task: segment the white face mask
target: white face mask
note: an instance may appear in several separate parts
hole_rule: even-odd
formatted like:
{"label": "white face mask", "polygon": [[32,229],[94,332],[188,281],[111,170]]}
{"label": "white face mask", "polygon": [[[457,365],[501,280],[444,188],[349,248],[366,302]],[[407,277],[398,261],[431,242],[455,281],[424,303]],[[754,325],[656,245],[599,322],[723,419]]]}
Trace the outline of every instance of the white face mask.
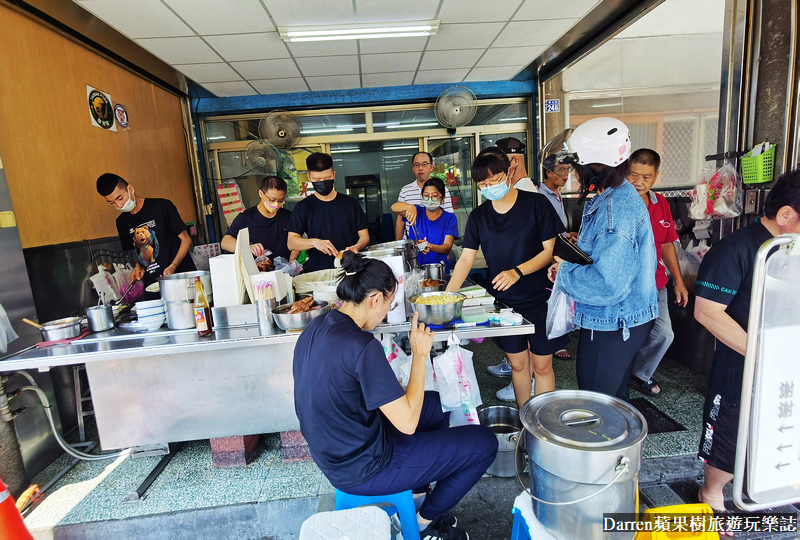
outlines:
{"label": "white face mask", "polygon": [[136,203],[135,198],[132,193],[129,192],[129,199],[122,207],[118,208],[119,211],[128,213],[133,211],[136,207]]}

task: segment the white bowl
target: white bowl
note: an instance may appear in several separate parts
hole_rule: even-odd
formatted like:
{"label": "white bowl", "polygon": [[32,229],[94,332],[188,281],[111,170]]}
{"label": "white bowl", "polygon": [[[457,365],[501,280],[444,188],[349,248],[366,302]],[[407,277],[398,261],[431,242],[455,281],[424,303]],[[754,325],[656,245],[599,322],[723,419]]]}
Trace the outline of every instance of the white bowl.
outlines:
{"label": "white bowl", "polygon": [[139,317],[157,315],[165,315],[167,310],[163,307],[160,308],[155,308],[144,310],[137,310],[137,314]]}
{"label": "white bowl", "polygon": [[157,307],[162,307],[162,309],[164,305],[163,300],[159,299],[158,300],[140,301],[135,304],[137,311],[141,309],[145,309]]}
{"label": "white bowl", "polygon": [[146,317],[139,317],[138,323],[148,330],[155,330],[159,328],[164,324],[166,320],[166,316],[160,315],[162,316]]}

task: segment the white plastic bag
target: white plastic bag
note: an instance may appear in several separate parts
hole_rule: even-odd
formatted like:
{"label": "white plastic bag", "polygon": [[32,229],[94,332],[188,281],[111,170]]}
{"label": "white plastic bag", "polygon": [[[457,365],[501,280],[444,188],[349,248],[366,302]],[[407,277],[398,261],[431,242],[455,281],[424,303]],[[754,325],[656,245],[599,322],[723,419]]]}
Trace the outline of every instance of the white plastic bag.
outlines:
{"label": "white plastic bag", "polygon": [[472,360],[472,352],[460,347],[458,338],[451,334],[446,351],[433,359],[434,374],[441,401],[443,411],[460,411],[466,421],[453,423],[479,424],[477,409],[482,403],[480,392]]}
{"label": "white plastic bag", "polygon": [[381,341],[382,346],[387,359],[398,381],[404,388],[408,386],[411,370],[411,359],[397,344],[393,339],[392,334],[383,334]]}
{"label": "white plastic bag", "polygon": [[554,285],[551,295],[547,302],[548,306],[546,322],[546,330],[548,339],[554,339],[564,335],[575,329],[574,319],[575,311],[575,303],[569,295],[558,287]]}
{"label": "white plastic bag", "polygon": [[726,163],[717,171],[705,170],[702,178],[692,191],[692,200],[689,211],[689,216],[696,221],[709,218],[730,218],[739,216],[742,211],[742,202],[743,196],[740,178],[732,164]]}

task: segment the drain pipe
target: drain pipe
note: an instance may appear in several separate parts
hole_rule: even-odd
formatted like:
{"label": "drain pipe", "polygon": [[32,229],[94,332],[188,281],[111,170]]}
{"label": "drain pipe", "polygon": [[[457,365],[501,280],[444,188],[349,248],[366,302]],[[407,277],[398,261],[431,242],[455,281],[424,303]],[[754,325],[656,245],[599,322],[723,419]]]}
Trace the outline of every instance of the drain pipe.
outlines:
{"label": "drain pipe", "polygon": [[16,431],[13,420],[20,411],[11,411],[8,397],[5,386],[10,377],[0,374],[0,421],[0,458],[0,475],[12,495],[16,498],[28,487],[30,481],[26,472]]}

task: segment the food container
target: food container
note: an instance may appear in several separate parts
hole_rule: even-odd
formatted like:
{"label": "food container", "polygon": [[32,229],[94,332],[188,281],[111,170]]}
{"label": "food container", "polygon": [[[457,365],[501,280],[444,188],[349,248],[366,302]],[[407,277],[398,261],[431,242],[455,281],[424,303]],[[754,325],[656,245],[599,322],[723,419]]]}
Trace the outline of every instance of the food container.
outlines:
{"label": "food container", "polygon": [[530,398],[521,408],[520,416],[525,429],[525,440],[530,466],[531,494],[544,501],[562,503],[558,506],[533,501],[533,510],[538,520],[551,535],[559,540],[601,538],[605,540],[631,540],[635,532],[603,531],[603,516],[609,514],[638,514],[638,475],[642,461],[642,444],[647,434],[647,424],[642,414],[631,405],[615,397],[599,393],[579,390],[558,390]]}
{"label": "food container", "polygon": [[287,313],[291,308],[291,304],[287,305],[281,306],[272,311],[273,319],[276,325],[284,331],[294,331],[303,329],[315,318],[330,311],[330,305],[326,302],[315,302],[311,307],[321,306],[306,312],[294,314]]}
{"label": "food container", "polygon": [[492,406],[478,410],[478,417],[481,425],[488,427],[494,432],[498,440],[498,452],[493,463],[486,471],[490,475],[498,477],[515,477],[518,470],[522,474],[525,466],[525,452],[522,444],[518,445],[522,426],[518,409],[507,406]]}
{"label": "food container", "polygon": [[81,332],[80,328],[81,318],[77,317],[69,317],[43,323],[41,330],[43,341],[54,341],[71,338],[79,336]]}
{"label": "food container", "polygon": [[422,293],[444,291],[446,284],[445,280],[436,280],[437,285],[429,286],[425,287],[425,286],[421,287]]}
{"label": "food container", "polygon": [[425,264],[419,267],[425,271],[425,278],[441,280],[445,279],[445,266],[444,262],[439,262],[441,263]]}
{"label": "food container", "polygon": [[[381,243],[370,246],[368,246],[360,251],[366,256],[377,258],[380,256],[385,256],[390,254],[402,256],[407,267],[416,268],[417,264],[417,256],[419,251],[416,246],[413,240],[400,240],[397,241]],[[380,255],[371,252],[381,252]]]}
{"label": "food container", "polygon": [[[415,312],[419,313],[419,321],[426,324],[441,325],[450,323],[461,315],[463,303],[465,297],[463,294],[452,292],[430,292],[428,293],[423,293],[412,296],[409,300]],[[456,300],[448,303],[431,305],[427,304],[418,304],[416,300],[436,296],[447,296]]]}
{"label": "food container", "polygon": [[93,306],[86,309],[86,315],[88,320],[89,328],[92,332],[102,332],[114,328],[114,316],[112,306],[108,305],[100,305],[96,306]]}
{"label": "food container", "polygon": [[212,302],[212,295],[211,274],[207,271],[196,271],[173,274],[168,276],[162,276],[158,279],[160,286],[161,299],[168,302],[173,301],[186,301],[193,302],[195,297],[195,277],[200,277],[203,287],[204,292],[209,302]]}
{"label": "food container", "polygon": [[173,330],[196,328],[196,323],[194,313],[194,303],[185,301],[166,301],[166,319],[169,328]]}

